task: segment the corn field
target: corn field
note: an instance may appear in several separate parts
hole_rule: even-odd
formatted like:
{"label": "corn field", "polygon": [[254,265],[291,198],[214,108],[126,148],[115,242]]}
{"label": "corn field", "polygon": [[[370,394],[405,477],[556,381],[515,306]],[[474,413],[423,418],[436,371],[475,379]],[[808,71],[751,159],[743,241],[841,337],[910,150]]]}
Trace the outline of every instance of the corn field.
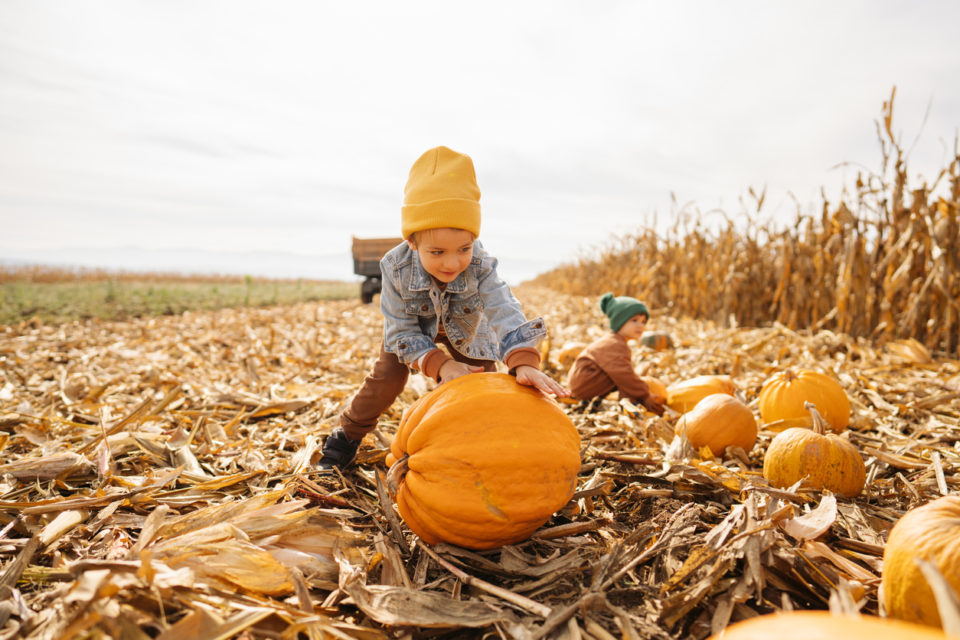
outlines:
{"label": "corn field", "polygon": [[824,195],[821,210],[815,214],[798,211],[792,224],[781,230],[760,219],[764,195],[753,193],[756,209],[743,229],[728,216],[723,227],[710,230],[701,218],[688,225],[679,220],[664,234],[645,228],[619,239],[601,251],[538,276],[534,282],[568,294],[593,296],[608,291],[639,298],[666,313],[746,326],[764,326],[775,322],[794,330],[830,330],[881,342],[912,337],[933,351],[953,355],[960,346],[960,154],[955,141],[953,158],[932,183],[910,188],[904,151],[891,130],[893,95],[876,126],[883,156],[880,174],[858,175],[854,189],[832,204]]}

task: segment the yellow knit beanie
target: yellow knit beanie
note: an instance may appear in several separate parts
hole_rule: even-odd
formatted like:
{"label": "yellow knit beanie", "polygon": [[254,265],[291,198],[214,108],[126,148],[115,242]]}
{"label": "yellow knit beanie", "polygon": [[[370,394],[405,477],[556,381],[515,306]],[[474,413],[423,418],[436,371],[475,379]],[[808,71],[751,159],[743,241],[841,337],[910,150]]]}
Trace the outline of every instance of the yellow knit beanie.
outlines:
{"label": "yellow knit beanie", "polygon": [[417,231],[447,227],[468,230],[478,237],[480,228],[480,192],[476,179],[473,163],[471,157],[441,146],[429,150],[419,157],[412,167],[405,187],[401,223],[402,236],[407,240]]}

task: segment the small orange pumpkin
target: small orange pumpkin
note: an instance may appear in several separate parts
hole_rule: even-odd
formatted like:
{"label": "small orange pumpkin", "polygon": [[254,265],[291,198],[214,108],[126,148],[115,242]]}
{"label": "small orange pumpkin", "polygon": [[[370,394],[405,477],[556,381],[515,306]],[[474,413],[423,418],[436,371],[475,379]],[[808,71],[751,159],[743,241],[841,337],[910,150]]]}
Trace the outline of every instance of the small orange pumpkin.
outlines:
{"label": "small orange pumpkin", "polygon": [[888,615],[910,622],[916,622],[932,626],[941,626],[938,608],[931,589],[915,560],[920,558],[932,561],[956,593],[960,595],[960,496],[948,495],[911,510],[898,520],[891,531],[885,546],[881,582],[885,608]]}
{"label": "small orange pumpkin", "polygon": [[683,415],[677,423],[677,429],[685,434],[690,443],[698,450],[706,445],[714,455],[721,456],[729,446],[738,446],[749,452],[756,441],[758,431],[756,421],[750,409],[736,397],[725,393],[716,393],[707,396],[700,400],[693,409]]}
{"label": "small orange pumpkin", "polygon": [[672,409],[681,413],[685,413],[694,408],[698,402],[708,395],[719,393],[723,393],[733,396],[736,391],[736,387],[728,375],[702,375],[690,379],[675,383],[667,388],[667,405]]}
{"label": "small orange pumpkin", "polygon": [[499,373],[472,373],[443,384],[420,398],[404,412],[388,457],[389,473],[399,511],[405,523],[427,543],[447,542],[473,549],[490,549],[526,539],[572,498],[580,465],[580,438],[574,425],[558,405],[534,389],[518,384],[514,377]]}
{"label": "small orange pumpkin", "polygon": [[854,497],[862,491],[866,477],[865,466],[859,452],[849,440],[833,433],[826,433],[826,423],[812,403],[808,402],[806,406],[812,418],[813,429],[802,427],[791,427],[777,434],[770,443],[764,458],[763,475],[771,485],[786,488],[805,478],[808,485],[818,490],[826,489],[845,497]]}
{"label": "small orange pumpkin", "polygon": [[665,384],[654,376],[639,376],[639,378],[647,384],[652,395],[657,397],[657,398],[660,403],[665,403],[667,396],[667,388]]}
{"label": "small orange pumpkin", "polygon": [[569,369],[583,350],[588,346],[581,342],[569,342],[564,344],[556,356],[557,362],[561,369]]}
{"label": "small orange pumpkin", "polygon": [[749,618],[732,624],[722,631],[712,636],[707,640],[816,640],[832,638],[869,638],[873,640],[949,640],[946,635],[919,625],[868,615],[853,616],[843,615],[833,615],[826,611],[805,610],[768,614]]}
{"label": "small orange pumpkin", "polygon": [[642,333],[640,340],[641,344],[656,351],[662,351],[673,347],[673,338],[669,333],[661,332],[647,331]]}
{"label": "small orange pumpkin", "polygon": [[819,372],[808,369],[780,371],[767,380],[761,388],[758,401],[761,421],[778,429],[810,425],[810,415],[804,407],[804,402],[812,402],[830,425],[832,430],[839,433],[850,423],[850,403],[845,391],[833,378]]}

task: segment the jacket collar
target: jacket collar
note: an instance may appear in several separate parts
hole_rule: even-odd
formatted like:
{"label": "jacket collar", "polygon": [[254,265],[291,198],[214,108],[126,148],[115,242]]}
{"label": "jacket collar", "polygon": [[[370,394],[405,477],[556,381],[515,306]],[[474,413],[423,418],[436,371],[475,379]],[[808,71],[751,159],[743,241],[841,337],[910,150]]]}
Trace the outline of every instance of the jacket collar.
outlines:
{"label": "jacket collar", "polygon": [[[432,277],[426,272],[419,259],[419,254],[415,251],[411,250],[413,268],[413,272],[410,283],[410,290],[415,291],[429,291],[431,287],[436,286]],[[463,271],[454,280],[447,284],[444,290],[449,293],[462,293],[467,290],[466,276],[467,269]]]}

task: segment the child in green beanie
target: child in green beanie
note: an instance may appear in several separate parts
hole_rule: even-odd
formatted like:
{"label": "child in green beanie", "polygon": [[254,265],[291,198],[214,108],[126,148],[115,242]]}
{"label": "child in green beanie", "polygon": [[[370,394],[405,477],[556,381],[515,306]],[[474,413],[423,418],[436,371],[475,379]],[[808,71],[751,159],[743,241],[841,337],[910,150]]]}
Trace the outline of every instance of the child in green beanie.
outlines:
{"label": "child in green beanie", "polygon": [[632,364],[631,351],[627,341],[631,339],[639,339],[645,330],[649,315],[646,305],[635,298],[624,296],[616,297],[611,293],[605,293],[600,300],[600,308],[609,319],[611,332],[595,341],[582,351],[570,371],[568,385],[572,397],[586,401],[604,397],[616,389],[620,396],[659,415],[663,415],[665,398],[652,394],[648,386],[636,373]]}

